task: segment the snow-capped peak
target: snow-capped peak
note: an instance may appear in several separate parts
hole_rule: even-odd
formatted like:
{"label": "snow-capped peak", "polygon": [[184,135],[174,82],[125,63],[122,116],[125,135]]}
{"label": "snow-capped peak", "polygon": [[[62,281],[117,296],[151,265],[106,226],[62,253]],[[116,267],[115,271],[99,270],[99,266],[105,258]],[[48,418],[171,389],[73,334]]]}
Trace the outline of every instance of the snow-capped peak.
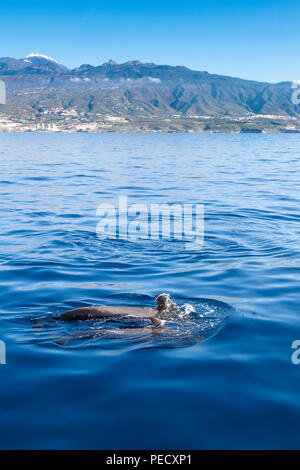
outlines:
{"label": "snow-capped peak", "polygon": [[48,56],[42,54],[36,53],[38,52],[35,52],[31,53],[25,57],[25,59],[29,59],[33,57],[41,58],[46,60],[51,61],[58,64],[58,62],[54,59]]}

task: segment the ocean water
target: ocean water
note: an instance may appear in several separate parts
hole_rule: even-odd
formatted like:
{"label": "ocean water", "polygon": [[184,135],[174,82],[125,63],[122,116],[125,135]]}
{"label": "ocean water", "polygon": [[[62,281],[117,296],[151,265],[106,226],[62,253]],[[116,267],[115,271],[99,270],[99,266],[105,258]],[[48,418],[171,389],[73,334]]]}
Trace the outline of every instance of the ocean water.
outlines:
{"label": "ocean water", "polygon": [[[296,449],[300,447],[299,427],[300,417],[300,366],[292,363],[292,342],[300,338],[299,189],[300,135],[164,134],[0,134],[0,267],[0,339],[6,347],[6,364],[0,365],[0,449]],[[204,203],[205,213],[204,245],[201,249],[192,251],[173,241],[100,239],[96,233],[98,204],[114,202],[120,196],[127,196],[131,204],[166,203]],[[150,335],[147,321],[141,324],[133,319],[127,323],[89,322],[66,323],[48,320],[68,309],[92,304],[154,306],[156,294],[167,292],[188,316],[169,322],[165,333]],[[119,337],[85,335],[86,330],[97,330],[104,327],[124,329],[129,326],[145,329]],[[83,332],[67,341],[60,339]]]}

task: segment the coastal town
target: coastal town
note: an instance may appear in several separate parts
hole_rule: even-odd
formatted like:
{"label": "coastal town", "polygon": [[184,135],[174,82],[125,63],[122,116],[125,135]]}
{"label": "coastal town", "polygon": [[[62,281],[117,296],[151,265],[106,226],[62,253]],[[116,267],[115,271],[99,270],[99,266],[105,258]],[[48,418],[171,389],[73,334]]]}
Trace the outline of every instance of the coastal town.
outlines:
{"label": "coastal town", "polygon": [[125,117],[106,114],[98,115],[92,120],[83,113],[79,113],[74,109],[67,110],[57,109],[53,112],[46,112],[41,116],[24,120],[20,120],[0,112],[0,132],[87,132],[91,133],[112,132],[197,132],[216,133],[220,132],[239,133],[275,133],[273,132],[295,133],[300,132],[300,119],[293,117],[277,115],[262,115],[232,116],[199,116],[195,115],[189,116],[171,115],[165,118],[157,117],[147,117],[136,119]]}

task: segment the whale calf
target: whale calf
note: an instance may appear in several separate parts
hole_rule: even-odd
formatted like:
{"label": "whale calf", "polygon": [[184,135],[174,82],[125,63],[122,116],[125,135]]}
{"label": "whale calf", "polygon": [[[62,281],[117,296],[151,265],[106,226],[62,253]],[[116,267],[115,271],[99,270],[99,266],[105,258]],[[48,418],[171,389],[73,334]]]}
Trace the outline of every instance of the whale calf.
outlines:
{"label": "whale calf", "polygon": [[98,338],[107,339],[120,339],[124,338],[129,339],[145,339],[159,334],[165,330],[164,325],[160,322],[158,326],[153,324],[149,326],[137,328],[129,328],[121,329],[117,328],[103,329],[95,329],[74,333],[67,336],[59,336],[57,339],[57,343],[61,345],[66,345],[69,341],[79,339],[94,339]]}

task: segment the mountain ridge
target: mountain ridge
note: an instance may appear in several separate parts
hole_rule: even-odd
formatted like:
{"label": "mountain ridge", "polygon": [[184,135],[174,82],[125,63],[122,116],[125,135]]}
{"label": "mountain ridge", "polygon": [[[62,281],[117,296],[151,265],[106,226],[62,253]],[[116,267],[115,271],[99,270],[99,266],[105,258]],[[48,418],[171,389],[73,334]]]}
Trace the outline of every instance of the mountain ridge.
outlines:
{"label": "mountain ridge", "polygon": [[[103,64],[95,66],[88,64],[84,64],[71,70],[50,57],[37,53],[31,53],[23,59],[17,59],[6,57],[0,59],[0,80],[4,81],[7,89],[7,105],[0,105],[0,112],[14,120],[19,114],[22,122],[38,119],[67,122],[67,116],[71,114],[77,122],[96,123],[103,116],[111,116],[131,122],[145,120],[171,120],[175,128],[181,118],[191,121],[202,117],[234,119],[243,117],[268,116],[286,119],[298,119],[300,115],[300,107],[293,103],[291,97],[293,91],[291,82],[282,82],[275,84],[210,73],[206,71],[196,71],[183,66],[163,65],[132,60],[119,64],[111,59]],[[160,130],[161,124],[157,124],[156,129]]]}

